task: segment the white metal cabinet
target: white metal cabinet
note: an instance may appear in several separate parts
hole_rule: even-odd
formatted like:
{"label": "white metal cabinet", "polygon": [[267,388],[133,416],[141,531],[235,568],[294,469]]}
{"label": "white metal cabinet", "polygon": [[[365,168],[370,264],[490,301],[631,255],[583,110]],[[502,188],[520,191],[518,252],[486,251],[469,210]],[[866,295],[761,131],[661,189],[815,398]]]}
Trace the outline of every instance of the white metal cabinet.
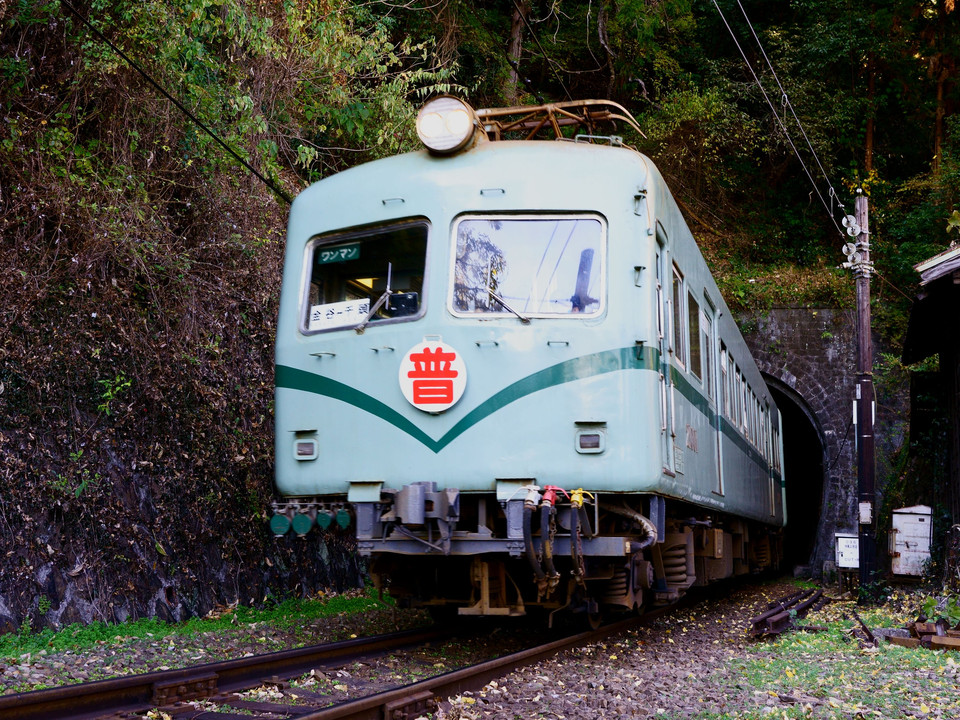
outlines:
{"label": "white metal cabinet", "polygon": [[931,530],[931,507],[923,505],[894,509],[892,516],[892,528],[889,541],[892,559],[891,570],[894,575],[919,576],[923,575],[923,569],[930,556]]}

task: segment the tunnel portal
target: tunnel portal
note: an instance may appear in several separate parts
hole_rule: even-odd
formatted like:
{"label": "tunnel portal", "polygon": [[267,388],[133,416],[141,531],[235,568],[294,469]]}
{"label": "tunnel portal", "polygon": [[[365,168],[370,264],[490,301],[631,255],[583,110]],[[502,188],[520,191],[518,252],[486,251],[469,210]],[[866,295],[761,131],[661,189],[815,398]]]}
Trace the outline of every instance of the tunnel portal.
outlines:
{"label": "tunnel portal", "polygon": [[768,386],[782,416],[786,488],[787,526],[784,538],[784,559],[788,569],[809,564],[815,548],[823,498],[824,480],[824,443],[818,430],[796,396],[770,381]]}
{"label": "tunnel portal", "polygon": [[[738,317],[738,323],[770,390],[771,398],[783,415],[784,469],[787,498],[787,530],[784,543],[789,569],[795,566],[808,567],[811,574],[820,576],[826,562],[835,560],[835,534],[858,532],[856,433],[852,421],[852,404],[855,393],[857,351],[855,313],[851,310],[823,308],[775,308],[750,316]],[[876,507],[880,507],[889,467],[884,458],[891,457],[904,441],[908,416],[909,392],[897,389],[892,383],[878,384],[875,426],[877,497]],[[883,349],[874,337],[875,359],[882,360]]]}

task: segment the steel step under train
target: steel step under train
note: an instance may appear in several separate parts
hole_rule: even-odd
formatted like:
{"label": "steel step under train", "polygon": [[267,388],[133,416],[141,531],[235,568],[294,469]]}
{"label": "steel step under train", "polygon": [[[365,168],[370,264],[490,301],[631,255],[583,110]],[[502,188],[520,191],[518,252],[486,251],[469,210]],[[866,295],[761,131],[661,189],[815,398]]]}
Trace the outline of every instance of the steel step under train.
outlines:
{"label": "steel step under train", "polygon": [[608,131],[637,124],[621,106],[597,100],[477,111],[447,95],[425,105],[417,119],[425,149],[357,166],[314,184],[297,197],[290,213],[276,346],[276,485],[284,500],[275,504],[271,527],[276,535],[322,531],[333,523],[353,529],[374,581],[405,604],[468,615],[520,615],[537,610],[584,612],[592,622],[607,608],[629,610],[677,598],[691,586],[776,566],[782,556],[785,498],[780,415],[664,180],[651,161]]}

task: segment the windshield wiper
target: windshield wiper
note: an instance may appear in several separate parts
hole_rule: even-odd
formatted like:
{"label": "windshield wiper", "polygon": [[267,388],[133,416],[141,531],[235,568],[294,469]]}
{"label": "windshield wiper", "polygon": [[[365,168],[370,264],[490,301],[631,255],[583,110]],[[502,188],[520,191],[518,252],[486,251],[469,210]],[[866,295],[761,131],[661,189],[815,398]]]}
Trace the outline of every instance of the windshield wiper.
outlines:
{"label": "windshield wiper", "polygon": [[519,312],[509,305],[494,291],[488,288],[488,294],[510,312],[519,318],[523,324],[530,324],[530,319]]}
{"label": "windshield wiper", "polygon": [[386,309],[390,309],[389,300],[391,294],[392,264],[388,262],[387,278],[385,291],[375,303],[363,321],[354,328],[357,334],[363,334],[366,326],[381,307],[385,305]]}
{"label": "windshield wiper", "polygon": [[493,269],[491,263],[488,261],[486,277],[486,291],[489,297],[491,297],[501,304],[506,309],[520,319],[522,324],[529,324],[531,320],[506,303],[506,301],[497,293],[491,288],[491,277],[493,273]]}

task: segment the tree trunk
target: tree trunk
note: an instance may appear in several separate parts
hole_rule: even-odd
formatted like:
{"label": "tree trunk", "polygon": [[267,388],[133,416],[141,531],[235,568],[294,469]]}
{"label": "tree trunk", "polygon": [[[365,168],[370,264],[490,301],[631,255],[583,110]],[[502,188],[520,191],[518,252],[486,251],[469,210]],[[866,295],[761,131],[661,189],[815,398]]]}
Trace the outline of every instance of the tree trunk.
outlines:
{"label": "tree trunk", "polygon": [[866,123],[865,152],[864,163],[865,173],[868,177],[873,169],[874,141],[874,115],[876,111],[875,94],[875,78],[876,74],[872,52],[869,56],[867,68],[868,76],[868,115]]}
{"label": "tree trunk", "polygon": [[610,47],[607,30],[608,17],[606,3],[600,5],[598,13],[598,34],[599,40],[605,51],[607,56],[607,63],[610,76],[608,81],[607,98],[611,99],[616,80],[616,73],[614,63],[614,59],[617,55]]}
{"label": "tree trunk", "polygon": [[434,10],[435,18],[441,29],[440,37],[437,43],[437,58],[442,67],[449,67],[457,59],[459,41],[458,0],[444,0],[439,7]]}
{"label": "tree trunk", "polygon": [[954,0],[939,0],[936,4],[938,14],[935,37],[935,51],[931,59],[932,76],[936,83],[936,103],[934,137],[934,149],[933,172],[935,178],[939,178],[942,162],[942,154],[944,135],[944,120],[947,115],[948,91],[954,65],[954,60],[946,43],[950,33],[947,16],[954,10]]}
{"label": "tree trunk", "polygon": [[517,104],[519,95],[519,80],[518,69],[522,51],[522,40],[523,32],[530,10],[530,4],[527,0],[515,4],[511,22],[511,27],[507,51],[508,58],[511,62],[511,68],[504,89],[504,97],[509,104]]}
{"label": "tree trunk", "polygon": [[939,177],[941,165],[941,158],[944,128],[945,106],[944,87],[946,80],[947,73],[939,67],[940,64],[938,60],[936,73],[937,87],[937,93],[935,123],[934,146],[933,173],[935,177]]}

